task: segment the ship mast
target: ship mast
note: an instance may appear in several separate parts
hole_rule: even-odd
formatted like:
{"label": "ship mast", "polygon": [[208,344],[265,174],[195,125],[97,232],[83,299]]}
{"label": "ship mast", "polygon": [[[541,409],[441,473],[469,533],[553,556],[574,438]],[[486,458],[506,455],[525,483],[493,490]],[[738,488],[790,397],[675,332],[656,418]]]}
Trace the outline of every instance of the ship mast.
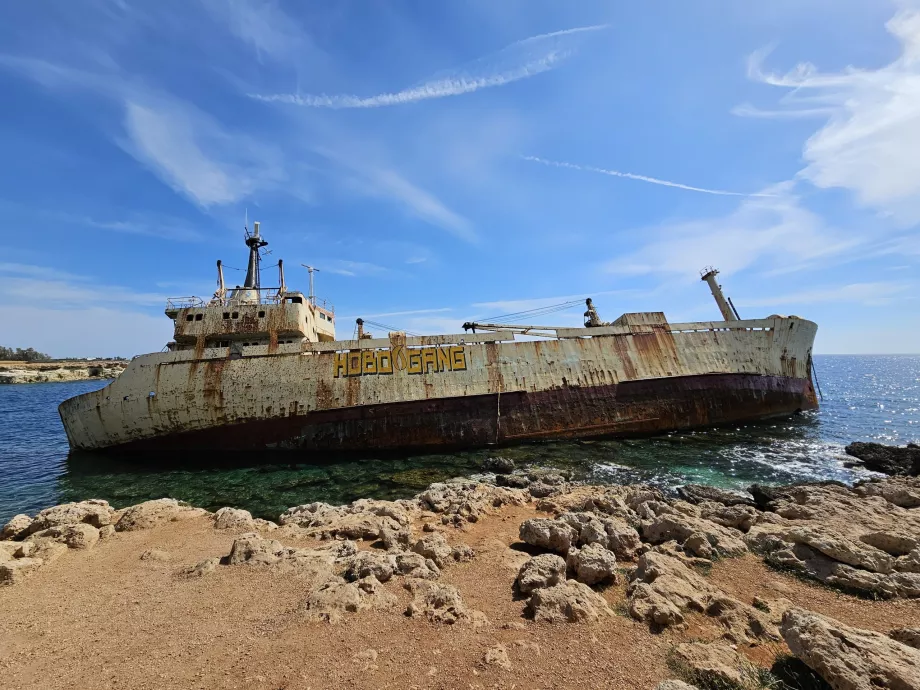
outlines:
{"label": "ship mast", "polygon": [[736,312],[730,304],[730,300],[726,300],[720,285],[715,281],[719,271],[711,267],[706,267],[701,273],[701,279],[709,285],[713,296],[725,321],[731,321],[740,320]]}
{"label": "ship mast", "polygon": [[253,233],[250,235],[247,227],[245,243],[250,248],[250,254],[244,288],[259,290],[260,286],[260,249],[269,243],[260,236],[260,222],[255,220]]}

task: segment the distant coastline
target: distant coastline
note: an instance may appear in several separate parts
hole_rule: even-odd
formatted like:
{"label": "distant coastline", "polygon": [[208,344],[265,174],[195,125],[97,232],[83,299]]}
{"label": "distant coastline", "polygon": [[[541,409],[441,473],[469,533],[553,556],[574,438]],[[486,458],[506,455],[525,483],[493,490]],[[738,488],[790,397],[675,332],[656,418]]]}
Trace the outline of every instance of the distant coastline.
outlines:
{"label": "distant coastline", "polygon": [[67,360],[32,362],[0,360],[0,384],[11,384],[65,382],[87,380],[116,378],[128,365],[128,360]]}

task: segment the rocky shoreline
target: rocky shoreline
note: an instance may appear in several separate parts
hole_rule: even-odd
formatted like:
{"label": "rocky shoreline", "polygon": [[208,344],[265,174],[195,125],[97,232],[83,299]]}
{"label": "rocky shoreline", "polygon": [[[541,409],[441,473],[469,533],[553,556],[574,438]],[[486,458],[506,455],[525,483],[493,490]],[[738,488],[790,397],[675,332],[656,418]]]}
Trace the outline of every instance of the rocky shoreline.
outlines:
{"label": "rocky shoreline", "polygon": [[120,360],[104,360],[82,361],[70,361],[33,363],[21,362],[0,362],[0,384],[40,383],[78,381],[96,379],[109,379],[117,377],[126,367],[129,362]]}
{"label": "rocky shoreline", "polygon": [[[0,648],[36,624],[37,601],[66,584],[69,571],[88,567],[96,555],[113,559],[114,573],[92,568],[105,600],[139,596],[151,580],[191,609],[223,606],[205,583],[219,583],[227,600],[296,586],[277,614],[258,628],[278,644],[296,629],[328,652],[325,667],[273,676],[275,649],[247,659],[253,681],[208,675],[201,687],[516,687],[570,686],[660,688],[920,688],[920,548],[920,479],[902,476],[867,480],[850,487],[834,483],[772,487],[737,493],[701,486],[685,486],[675,500],[648,486],[586,486],[552,472],[512,473],[512,465],[497,459],[495,484],[462,480],[434,484],[411,500],[360,500],[344,506],[315,503],[289,508],[275,522],[255,519],[246,511],[228,507],[212,513],[166,498],[116,510],[101,499],[68,504],[13,518],[0,533],[0,582],[13,586],[0,588]],[[56,688],[59,677],[28,662],[35,649],[0,656],[0,678]],[[128,659],[106,661],[120,687],[170,687],[132,676]],[[438,640],[437,656],[415,664],[399,660],[415,659],[431,635]],[[92,616],[94,597],[77,595],[71,616]],[[92,659],[74,661],[77,677],[93,677]],[[165,603],[144,605],[143,615],[157,621]],[[182,640],[203,634],[204,619],[183,632]],[[595,651],[615,639],[618,652],[606,658]],[[365,646],[351,654],[354,631]],[[79,635],[75,621],[59,635]],[[176,556],[175,550],[196,552],[204,558]],[[222,637],[240,632],[231,624]]]}

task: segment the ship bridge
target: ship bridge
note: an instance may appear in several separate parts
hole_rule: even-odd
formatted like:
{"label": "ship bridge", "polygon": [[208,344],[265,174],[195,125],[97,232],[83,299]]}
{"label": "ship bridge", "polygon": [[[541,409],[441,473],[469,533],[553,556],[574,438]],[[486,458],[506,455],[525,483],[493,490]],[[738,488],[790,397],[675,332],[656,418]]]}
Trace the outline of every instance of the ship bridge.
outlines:
{"label": "ship bridge", "polygon": [[245,242],[250,252],[246,278],[243,284],[228,290],[225,285],[222,262],[217,260],[218,288],[210,299],[191,297],[168,298],[165,314],[174,321],[174,340],[167,345],[169,350],[202,350],[206,348],[229,348],[231,352],[250,346],[265,345],[272,349],[280,344],[308,342],[325,342],[335,340],[335,309],[323,300],[318,301],[312,292],[312,267],[310,277],[311,290],[309,295],[286,289],[283,260],[278,262],[278,287],[261,287],[261,251],[268,243],[260,234],[260,223],[256,222],[252,233],[246,232]]}

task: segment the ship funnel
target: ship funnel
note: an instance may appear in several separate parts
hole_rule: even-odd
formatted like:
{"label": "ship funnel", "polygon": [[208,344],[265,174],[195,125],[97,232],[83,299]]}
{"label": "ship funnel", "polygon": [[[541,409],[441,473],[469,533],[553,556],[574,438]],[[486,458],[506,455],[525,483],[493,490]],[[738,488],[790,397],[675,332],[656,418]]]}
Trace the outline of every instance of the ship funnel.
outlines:
{"label": "ship funnel", "polygon": [[721,287],[716,281],[716,277],[720,271],[711,267],[706,267],[701,272],[701,279],[707,283],[725,321],[732,321],[739,320],[723,293]]}

